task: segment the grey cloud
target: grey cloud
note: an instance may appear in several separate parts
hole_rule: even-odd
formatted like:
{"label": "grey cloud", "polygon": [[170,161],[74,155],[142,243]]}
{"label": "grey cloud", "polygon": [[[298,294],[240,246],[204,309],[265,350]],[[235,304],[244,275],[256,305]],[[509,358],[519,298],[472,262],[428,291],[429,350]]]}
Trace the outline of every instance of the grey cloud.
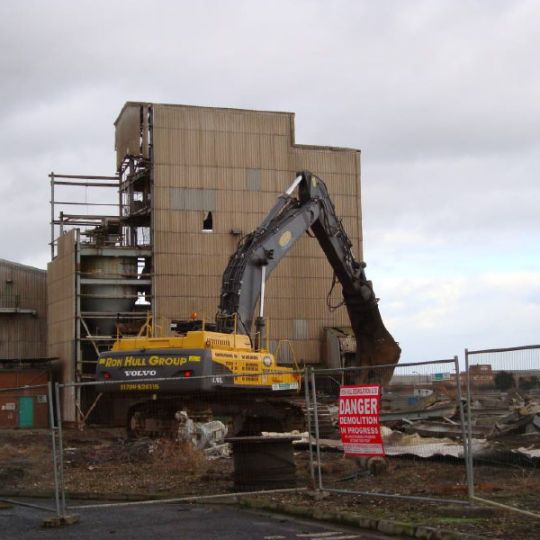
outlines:
{"label": "grey cloud", "polygon": [[[298,142],[362,148],[364,228],[368,268],[384,301],[412,303],[409,315],[425,312],[433,301],[428,287],[416,288],[417,299],[405,298],[389,284],[395,273],[414,276],[450,272],[455,262],[475,259],[476,271],[493,266],[494,254],[513,253],[504,270],[535,269],[540,235],[538,172],[540,168],[540,72],[538,64],[540,6],[537,1],[441,2],[299,1],[252,2],[184,1],[5,1],[0,4],[0,97],[4,106],[0,121],[0,195],[1,257],[44,266],[48,255],[49,198],[47,176],[50,171],[109,174],[115,172],[113,122],[124,101],[136,100],[295,111]],[[430,345],[441,348],[470,333],[463,323],[454,328],[434,327]],[[482,301],[500,316],[489,297],[493,290],[482,286],[475,306],[460,299],[456,305],[481,321]],[[406,334],[410,348],[421,332],[397,312],[389,315]],[[519,297],[520,328],[532,332],[524,297]],[[489,328],[479,325],[471,341],[488,341]],[[466,279],[467,264],[461,262],[460,277]],[[434,277],[431,287],[442,286]],[[515,335],[526,340],[526,331]]]}

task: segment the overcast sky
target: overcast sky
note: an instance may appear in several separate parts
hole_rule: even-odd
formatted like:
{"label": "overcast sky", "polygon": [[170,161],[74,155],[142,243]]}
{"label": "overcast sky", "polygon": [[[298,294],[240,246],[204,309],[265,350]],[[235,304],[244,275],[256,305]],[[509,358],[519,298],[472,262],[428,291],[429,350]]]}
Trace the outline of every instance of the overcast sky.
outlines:
{"label": "overcast sky", "polygon": [[450,357],[469,349],[540,343],[540,31],[540,1],[527,1],[272,1],[112,2],[3,0],[0,4],[0,95],[4,110],[0,118],[0,257],[41,267],[49,260],[49,172],[114,174],[114,120],[125,101],[132,100],[290,111],[296,112],[296,141],[305,144],[326,144],[361,148],[365,247],[368,276],[373,280],[386,324],[403,348],[403,358],[410,361]]}

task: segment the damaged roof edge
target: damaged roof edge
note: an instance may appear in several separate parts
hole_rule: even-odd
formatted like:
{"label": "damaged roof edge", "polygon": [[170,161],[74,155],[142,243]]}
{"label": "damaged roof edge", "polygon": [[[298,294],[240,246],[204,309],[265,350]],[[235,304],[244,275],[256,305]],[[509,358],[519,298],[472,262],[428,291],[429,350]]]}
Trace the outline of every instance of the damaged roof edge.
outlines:
{"label": "damaged roof edge", "polygon": [[126,101],[114,122],[115,127],[126,109],[130,106],[140,106],[145,105],[149,106],[156,105],[167,107],[175,107],[191,109],[206,110],[216,110],[236,112],[240,112],[258,114],[270,114],[285,115],[289,116],[290,128],[291,145],[296,148],[312,150],[325,151],[361,152],[361,150],[356,148],[325,145],[313,145],[296,143],[295,138],[295,112],[248,109],[229,107],[218,107],[178,104],[161,103],[141,101]]}

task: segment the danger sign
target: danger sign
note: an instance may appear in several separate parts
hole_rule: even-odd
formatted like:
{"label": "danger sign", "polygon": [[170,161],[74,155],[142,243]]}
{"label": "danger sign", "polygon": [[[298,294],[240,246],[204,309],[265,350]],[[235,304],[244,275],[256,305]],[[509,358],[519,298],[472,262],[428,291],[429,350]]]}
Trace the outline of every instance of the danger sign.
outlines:
{"label": "danger sign", "polygon": [[339,428],[345,454],[352,456],[384,456],[384,450],[380,427],[380,409],[381,387],[377,385],[346,385],[340,387],[339,408]]}

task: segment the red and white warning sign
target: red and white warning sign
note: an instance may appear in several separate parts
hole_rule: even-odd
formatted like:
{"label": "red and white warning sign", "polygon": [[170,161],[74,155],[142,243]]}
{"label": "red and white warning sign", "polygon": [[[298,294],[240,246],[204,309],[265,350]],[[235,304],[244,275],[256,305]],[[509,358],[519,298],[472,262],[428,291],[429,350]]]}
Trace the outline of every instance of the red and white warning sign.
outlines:
{"label": "red and white warning sign", "polygon": [[339,428],[345,454],[351,456],[384,456],[384,450],[380,426],[380,412],[381,390],[380,385],[345,385],[340,387],[339,408]]}

